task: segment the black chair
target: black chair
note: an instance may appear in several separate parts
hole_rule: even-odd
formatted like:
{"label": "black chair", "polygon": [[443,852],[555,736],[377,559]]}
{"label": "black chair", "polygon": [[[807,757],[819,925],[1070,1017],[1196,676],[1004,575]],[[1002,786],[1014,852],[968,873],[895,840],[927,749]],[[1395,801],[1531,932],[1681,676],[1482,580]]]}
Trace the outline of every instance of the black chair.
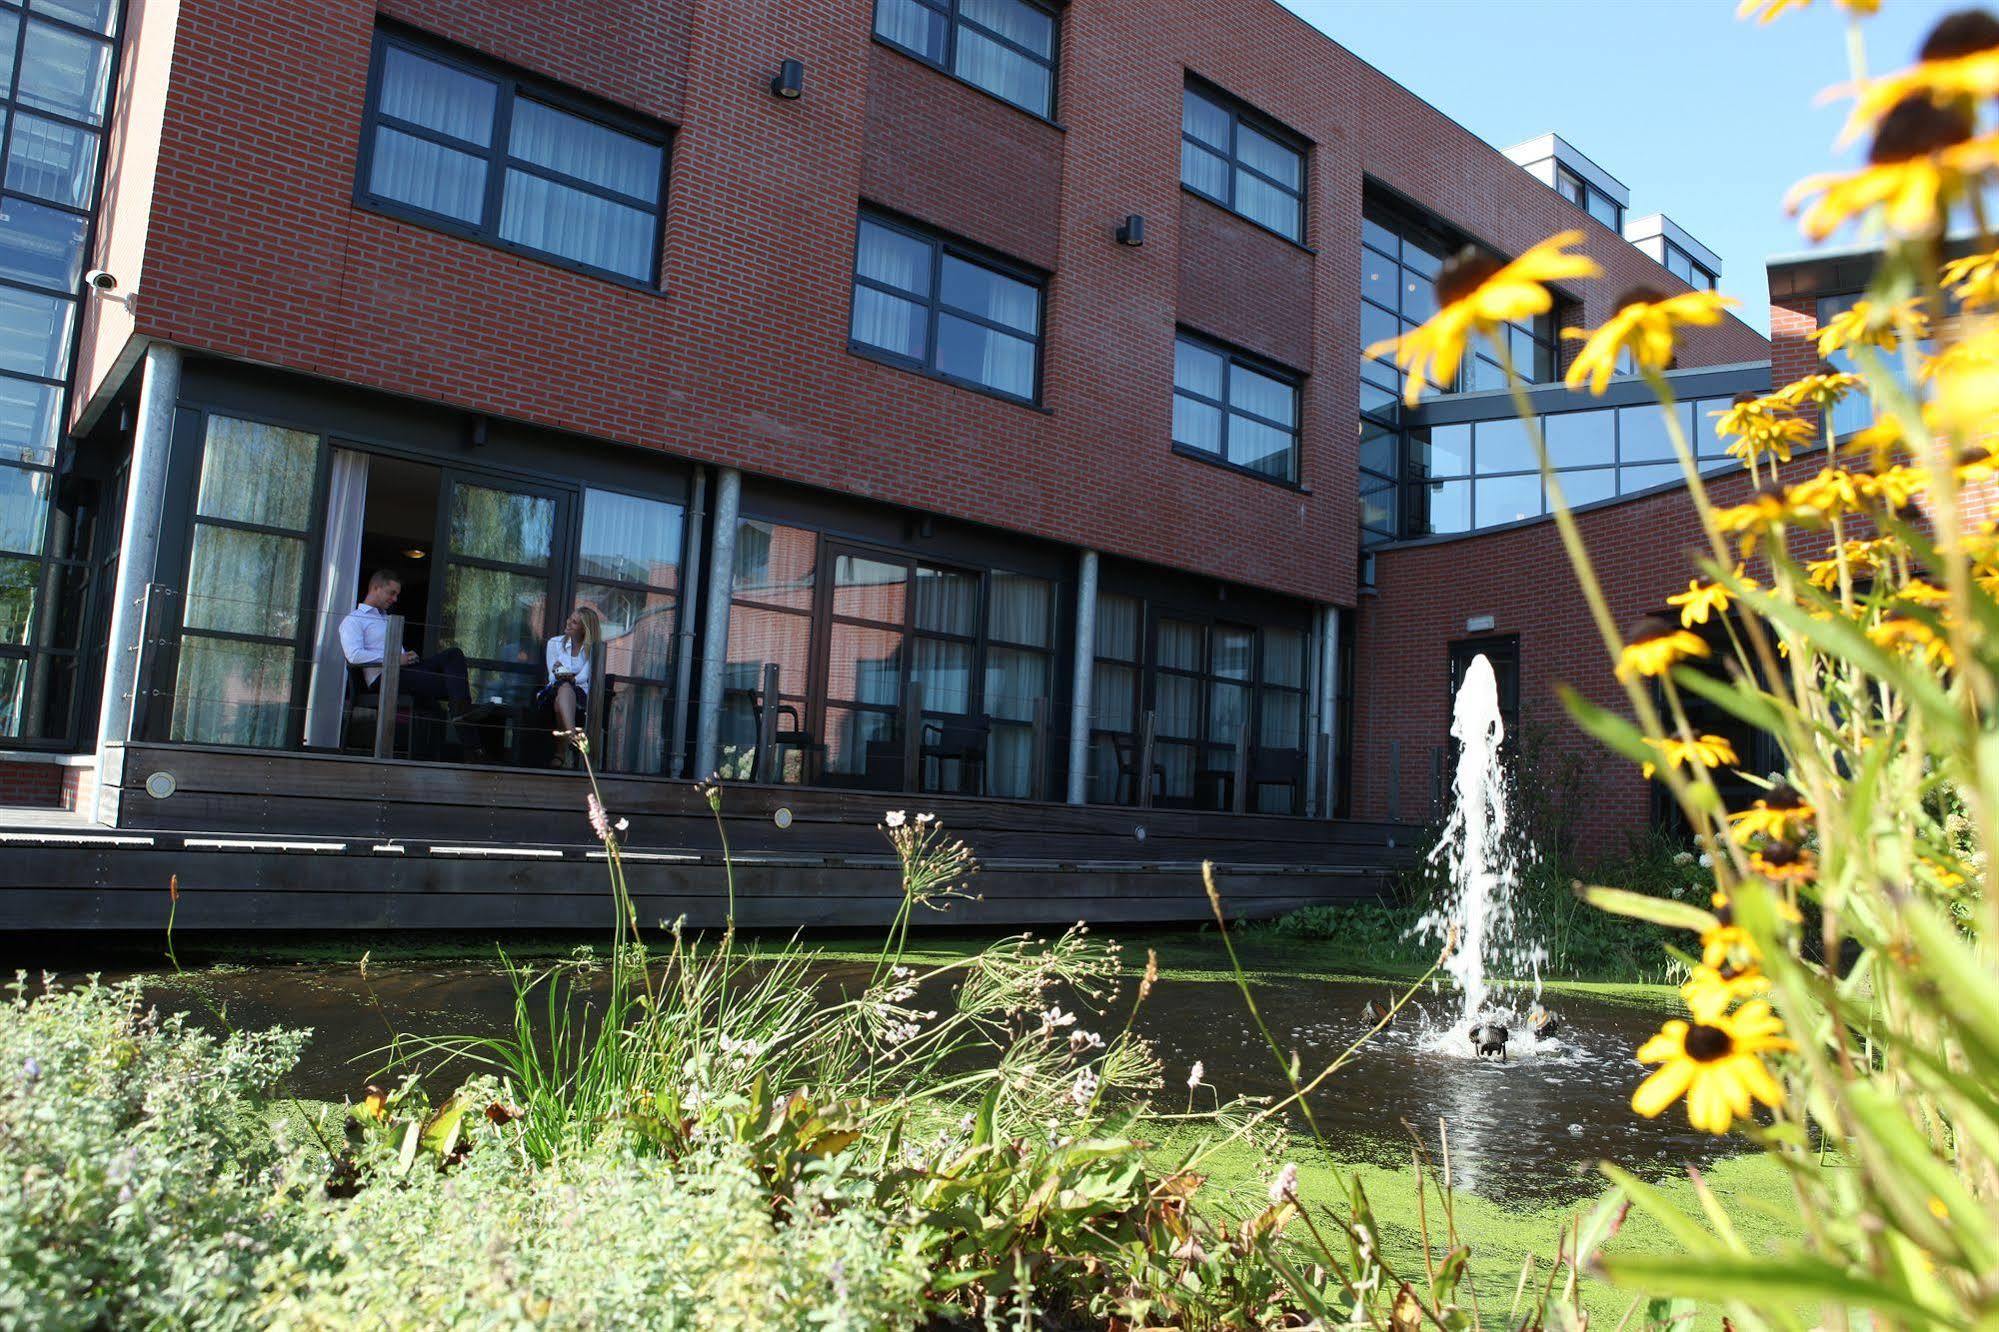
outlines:
{"label": "black chair", "polygon": [[805,729],[799,709],[794,705],[780,702],[777,709],[778,726],[773,735],[771,763],[774,770],[767,779],[781,783],[784,771],[783,754],[787,748],[800,753],[800,784],[814,785],[819,763],[826,750],[825,744]]}
{"label": "black chair", "polygon": [[991,733],[991,718],[983,717],[956,720],[928,719],[924,720],[919,760],[926,765],[931,759],[941,763],[955,761],[960,765],[957,794],[985,795],[988,753]]}
{"label": "black chair", "polygon": [[[1116,796],[1119,804],[1133,805],[1137,804],[1139,759],[1135,737],[1125,734],[1113,734],[1111,738],[1118,769]],[[1155,802],[1163,795],[1165,772],[1163,764],[1155,760],[1148,778]]]}
{"label": "black chair", "polygon": [[[347,685],[344,703],[345,713],[342,730],[342,752],[373,754],[379,719],[380,697],[377,686],[366,679],[366,667],[347,662]],[[412,713],[411,701],[399,698],[392,745],[395,752],[407,752]]]}
{"label": "black chair", "polygon": [[1290,795],[1290,813],[1300,813],[1305,773],[1304,752],[1298,749],[1253,747],[1249,754],[1248,801],[1251,812],[1255,812],[1258,794],[1262,788],[1274,786],[1288,788]]}

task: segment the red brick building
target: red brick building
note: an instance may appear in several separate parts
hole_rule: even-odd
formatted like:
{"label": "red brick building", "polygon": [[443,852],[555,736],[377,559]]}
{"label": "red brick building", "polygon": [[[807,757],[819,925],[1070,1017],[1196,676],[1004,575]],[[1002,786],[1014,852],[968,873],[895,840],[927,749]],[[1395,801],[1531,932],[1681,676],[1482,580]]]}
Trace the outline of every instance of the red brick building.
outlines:
{"label": "red brick building", "polygon": [[[715,770],[768,785],[963,794],[977,799],[1414,822],[1428,818],[1455,643],[1476,638],[1512,654],[1522,713],[1544,712],[1551,681],[1604,675],[1489,362],[1469,364],[1459,391],[1396,410],[1393,367],[1364,366],[1361,347],[1424,318],[1438,259],[1466,243],[1508,256],[1568,227],[1606,271],[1512,340],[1522,375],[1552,385],[1563,323],[1597,323],[1631,286],[1712,285],[1718,260],[1664,217],[1627,221],[1622,184],[1553,135],[1504,156],[1271,1],[866,0],[790,8],[685,0],[557,0],[530,8],[439,0],[130,0],[100,23],[119,50],[92,121],[100,189],[64,383],[71,386],[37,566],[65,588],[74,628],[54,635],[55,597],[2,666],[64,687],[18,690],[9,745],[105,767],[94,812],[129,827],[139,784],[120,751],[141,744],[247,754],[372,754],[390,765],[545,767],[544,646],[579,604],[602,621],[601,687],[580,692],[609,767],[662,782]],[[1620,608],[1654,605],[1679,584],[1691,516],[1629,382],[1601,403],[1541,387]],[[409,715],[375,729],[371,669],[350,672],[338,631],[382,565],[399,570],[402,642],[425,660],[463,653],[476,717],[436,738]],[[1769,383],[1767,341],[1733,320],[1689,339],[1679,373],[1690,403]],[[1643,821],[1636,782],[1606,799],[1619,824]]]}

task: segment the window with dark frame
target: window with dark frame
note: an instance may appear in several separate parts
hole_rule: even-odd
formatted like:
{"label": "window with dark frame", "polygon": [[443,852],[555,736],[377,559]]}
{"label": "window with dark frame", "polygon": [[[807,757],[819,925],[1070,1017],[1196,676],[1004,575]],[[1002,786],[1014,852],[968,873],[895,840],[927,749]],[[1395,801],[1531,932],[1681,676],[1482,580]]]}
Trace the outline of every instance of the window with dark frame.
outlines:
{"label": "window with dark frame", "polygon": [[872,212],[862,213],[856,249],[850,346],[860,352],[931,375],[1029,404],[1038,401],[1043,278],[942,236]]}
{"label": "window with dark frame", "polygon": [[513,74],[498,66],[445,52],[402,34],[377,34],[358,180],[360,200],[376,209],[592,273],[650,287],[656,282],[663,214],[667,131],[594,105],[556,86]]}
{"label": "window with dark frame", "polygon": [[1299,136],[1219,90],[1189,80],[1183,92],[1181,180],[1184,187],[1291,240],[1303,242],[1305,224],[1306,144]]}
{"label": "window with dark frame", "polygon": [[1029,0],[877,0],[873,30],[877,39],[986,92],[1045,119],[1053,114],[1060,20],[1052,7]]}
{"label": "window with dark frame", "polygon": [[1671,273],[1694,288],[1712,290],[1717,284],[1717,276],[1682,248],[1670,240],[1662,238],[1663,250],[1663,265]]}
{"label": "window with dark frame", "polygon": [[1557,192],[1607,227],[1622,234],[1624,207],[1613,198],[1577,173],[1557,164],[1555,168]]}
{"label": "window with dark frame", "polygon": [[1293,484],[1298,478],[1299,411],[1299,377],[1221,345],[1182,332],[1176,342],[1173,426],[1174,446],[1210,456],[1244,470]]}

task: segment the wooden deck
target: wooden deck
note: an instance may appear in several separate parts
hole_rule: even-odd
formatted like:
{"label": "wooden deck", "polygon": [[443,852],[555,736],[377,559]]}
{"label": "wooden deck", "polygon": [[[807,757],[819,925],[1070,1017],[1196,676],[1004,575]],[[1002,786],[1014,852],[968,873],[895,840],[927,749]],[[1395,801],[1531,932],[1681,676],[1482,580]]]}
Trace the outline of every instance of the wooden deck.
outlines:
{"label": "wooden deck", "polygon": [[[113,822],[0,815],[0,929],[156,929],[165,923],[168,876],[179,876],[178,929],[593,928],[609,919],[604,853],[587,828],[581,775],[261,751],[137,745],[109,752],[100,770],[100,808]],[[1231,915],[1260,918],[1314,903],[1372,898],[1409,855],[1410,829],[1342,821],[742,785],[724,791],[728,862],[716,822],[691,782],[615,777],[601,781],[611,815],[628,819],[626,864],[642,921],[717,925],[726,913],[729,865],[733,863],[738,921],[755,928],[886,923],[899,903],[898,873],[877,825],[888,808],[932,811],[970,845],[984,867],[971,886],[981,897],[919,923],[973,926],[1072,922],[1176,922],[1208,917],[1199,864],[1211,859]]]}

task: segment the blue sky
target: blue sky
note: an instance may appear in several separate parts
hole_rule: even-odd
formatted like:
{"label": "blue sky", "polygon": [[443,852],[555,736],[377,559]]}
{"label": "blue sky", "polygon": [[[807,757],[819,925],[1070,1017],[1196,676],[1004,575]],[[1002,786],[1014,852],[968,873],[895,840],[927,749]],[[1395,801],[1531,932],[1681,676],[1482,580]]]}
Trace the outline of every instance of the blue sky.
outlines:
{"label": "blue sky", "polygon": [[[1722,290],[1741,299],[1744,321],[1768,331],[1763,259],[1808,248],[1781,204],[1793,181],[1848,162],[1831,149],[1843,117],[1841,107],[1814,105],[1821,89],[1846,80],[1844,17],[1826,0],[1762,26],[1734,19],[1735,0],[1281,0],[1289,8],[1485,140],[1500,147],[1552,130],[1561,134],[1631,189],[1631,216],[1663,211],[1724,259]],[[1907,63],[1933,21],[1968,1],[1890,0],[1864,25],[1870,66],[1878,73]]]}

